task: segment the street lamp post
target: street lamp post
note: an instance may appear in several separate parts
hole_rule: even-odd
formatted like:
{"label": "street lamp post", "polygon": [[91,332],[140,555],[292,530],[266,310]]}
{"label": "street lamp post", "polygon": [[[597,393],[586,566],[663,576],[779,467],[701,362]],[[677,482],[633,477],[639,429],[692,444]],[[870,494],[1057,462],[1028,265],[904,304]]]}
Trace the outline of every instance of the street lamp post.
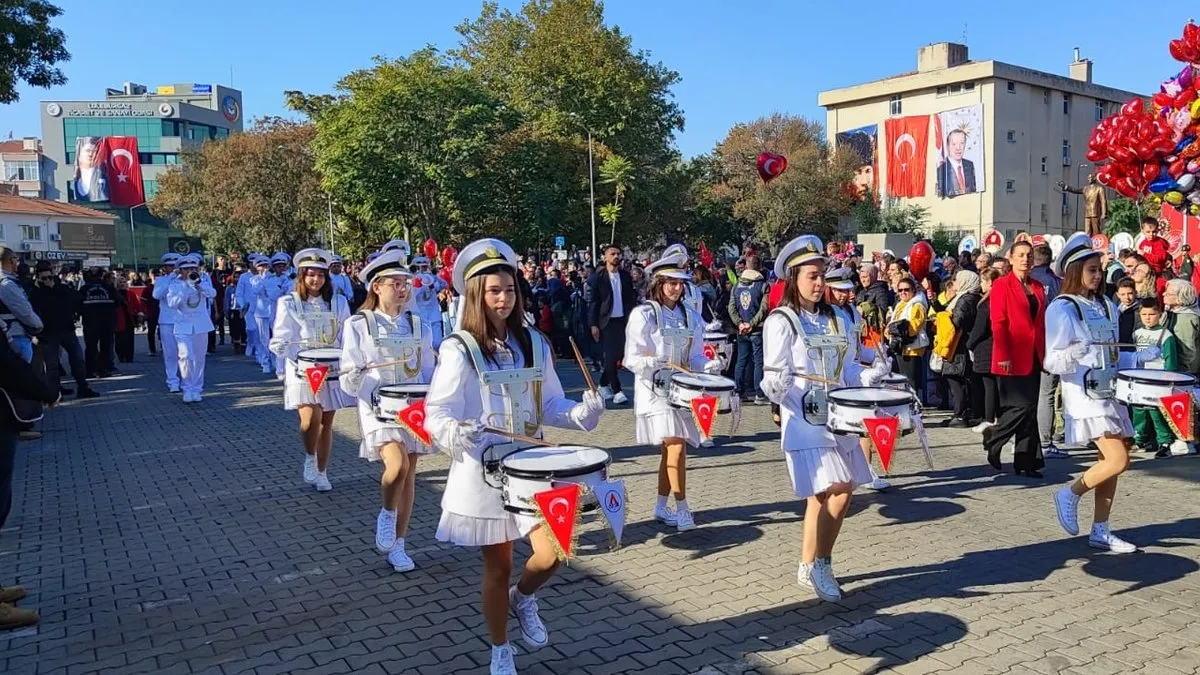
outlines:
{"label": "street lamp post", "polygon": [[1084,164],[1078,164],[1076,170],[1077,178],[1075,184],[1080,191],[1081,192],[1076,194],[1076,206],[1075,210],[1076,214],[1076,222],[1075,231],[1080,232],[1079,222],[1080,216],[1080,204],[1083,187],[1081,183],[1081,169],[1090,165]]}
{"label": "street lamp post", "polygon": [[587,134],[589,169],[589,190],[591,237],[592,265],[596,265],[598,260],[597,240],[596,229],[596,216],[594,182],[593,139],[589,126],[580,122],[578,113],[570,113],[569,116],[575,119],[577,124],[583,128]]}
{"label": "street lamp post", "polygon": [[148,203],[144,201],[129,208],[130,218],[129,217],[131,237],[131,244],[133,256],[135,274],[139,273],[138,266],[138,258],[135,232],[134,225],[134,212],[136,208],[146,205]]}

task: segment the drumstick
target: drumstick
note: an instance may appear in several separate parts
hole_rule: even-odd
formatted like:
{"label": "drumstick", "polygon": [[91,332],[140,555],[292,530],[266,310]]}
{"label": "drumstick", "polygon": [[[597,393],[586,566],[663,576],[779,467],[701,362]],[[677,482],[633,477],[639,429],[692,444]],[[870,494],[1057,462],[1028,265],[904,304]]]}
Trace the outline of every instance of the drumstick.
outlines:
{"label": "drumstick", "polygon": [[356,368],[352,367],[338,370],[339,374],[340,375],[348,374],[357,370],[364,371],[374,369],[389,367],[406,364],[407,360],[402,359],[373,364],[368,364],[360,368]]}
{"label": "drumstick", "polygon": [[[832,385],[841,385],[841,383],[836,381],[796,371],[788,374],[821,384]],[[764,367],[764,371],[769,372],[787,373],[783,368],[771,367]]]}
{"label": "drumstick", "polygon": [[554,447],[554,444],[545,441],[541,439],[506,431],[492,427],[483,427],[482,432],[498,435],[513,440],[540,446],[545,447]]}
{"label": "drumstick", "polygon": [[575,355],[578,364],[582,372],[589,389],[593,393],[597,393],[597,388],[593,380],[577,345],[572,336],[569,336],[569,340]]}
{"label": "drumstick", "polygon": [[1138,344],[1115,342],[1109,342],[1098,341],[1090,343],[1095,346],[1122,347],[1138,347]]}

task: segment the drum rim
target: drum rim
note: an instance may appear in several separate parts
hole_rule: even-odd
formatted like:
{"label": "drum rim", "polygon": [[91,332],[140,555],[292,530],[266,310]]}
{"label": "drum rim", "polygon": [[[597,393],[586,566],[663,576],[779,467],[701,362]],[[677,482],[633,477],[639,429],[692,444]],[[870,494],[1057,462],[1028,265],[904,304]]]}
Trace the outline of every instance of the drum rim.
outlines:
{"label": "drum rim", "polygon": [[[1157,371],[1153,369],[1124,369],[1117,372],[1117,379],[1144,384],[1158,385],[1163,386],[1195,386],[1197,382],[1196,377],[1185,373],[1179,373],[1172,371]],[[1156,372],[1169,373],[1177,377],[1186,378],[1177,380],[1165,379],[1157,379],[1140,375],[1136,375],[1132,373],[1153,373]]]}
{"label": "drum rim", "polygon": [[[835,403],[840,406],[855,408],[892,407],[911,405],[914,397],[908,393],[882,387],[870,387],[860,386],[858,387],[846,387],[830,390],[827,394],[827,399],[831,404]],[[872,401],[860,400],[846,400],[839,397],[838,392],[852,391],[862,390],[886,392],[893,397],[904,399],[891,402],[876,400]]]}
{"label": "drum rim", "polygon": [[[297,355],[297,360],[304,360],[317,362],[340,361],[341,354],[341,350],[334,348],[314,348],[300,351]],[[326,352],[324,351],[332,352],[332,354],[319,356],[311,354],[314,352]]]}
{"label": "drum rim", "polygon": [[[736,383],[731,379],[718,375],[695,373],[673,373],[668,382],[679,382],[680,386],[695,390],[722,392],[733,391],[736,389]],[[693,383],[684,382],[675,378],[692,378],[703,375],[720,379],[726,381],[719,384],[712,384],[701,381]]]}
{"label": "drum rim", "polygon": [[565,478],[588,475],[604,469],[610,465],[612,460],[611,454],[601,448],[590,446],[557,446],[561,447],[572,447],[596,450],[605,453],[605,458],[601,461],[581,466],[561,469],[521,469],[505,464],[509,459],[518,453],[539,448],[526,448],[506,455],[499,460],[499,471],[505,475],[517,478],[536,480],[545,479],[552,479],[556,477]]}
{"label": "drum rim", "polygon": [[[428,384],[415,384],[399,384],[381,385],[377,390],[377,394],[382,398],[413,398],[420,394],[422,398],[429,390]],[[424,389],[408,390],[402,390],[394,389],[397,387],[424,387]]]}

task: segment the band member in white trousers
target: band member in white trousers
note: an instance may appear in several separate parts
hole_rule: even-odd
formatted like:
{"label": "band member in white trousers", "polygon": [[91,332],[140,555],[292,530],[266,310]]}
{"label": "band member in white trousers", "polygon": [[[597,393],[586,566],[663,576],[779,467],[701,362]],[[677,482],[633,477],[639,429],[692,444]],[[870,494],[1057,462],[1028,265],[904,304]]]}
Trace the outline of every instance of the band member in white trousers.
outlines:
{"label": "band member in white trousers", "polygon": [[199,271],[201,260],[199,254],[189,254],[179,261],[178,274],[167,294],[167,305],[177,313],[174,331],[178,346],[177,356],[180,371],[184,403],[199,403],[203,392],[208,333],[214,329],[207,301],[215,297],[216,293],[209,277]]}

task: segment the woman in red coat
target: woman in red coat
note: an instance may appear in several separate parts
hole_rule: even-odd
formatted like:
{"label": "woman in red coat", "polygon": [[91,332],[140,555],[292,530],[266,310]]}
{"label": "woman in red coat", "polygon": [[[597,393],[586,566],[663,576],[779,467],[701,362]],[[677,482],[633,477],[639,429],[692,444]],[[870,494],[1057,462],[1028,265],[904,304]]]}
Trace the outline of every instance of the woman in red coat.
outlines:
{"label": "woman in red coat", "polygon": [[991,311],[990,318],[993,336],[992,373],[997,377],[1000,413],[995,426],[985,432],[984,441],[989,463],[998,471],[1002,470],[1000,459],[1002,449],[1010,437],[1014,439],[1014,473],[1040,479],[1044,461],[1040,446],[1036,406],[1038,401],[1043,358],[1045,351],[1045,322],[1046,299],[1043,286],[1029,275],[1032,264],[1032,245],[1026,241],[1017,241],[1009,251],[1012,272],[994,281],[990,295]]}
{"label": "woman in red coat", "polygon": [[127,278],[123,275],[116,275],[114,279],[118,299],[116,312],[117,316],[115,334],[115,351],[121,363],[132,363],[134,359],[134,331],[137,324],[144,320],[145,311],[141,301],[140,289],[130,289]]}

